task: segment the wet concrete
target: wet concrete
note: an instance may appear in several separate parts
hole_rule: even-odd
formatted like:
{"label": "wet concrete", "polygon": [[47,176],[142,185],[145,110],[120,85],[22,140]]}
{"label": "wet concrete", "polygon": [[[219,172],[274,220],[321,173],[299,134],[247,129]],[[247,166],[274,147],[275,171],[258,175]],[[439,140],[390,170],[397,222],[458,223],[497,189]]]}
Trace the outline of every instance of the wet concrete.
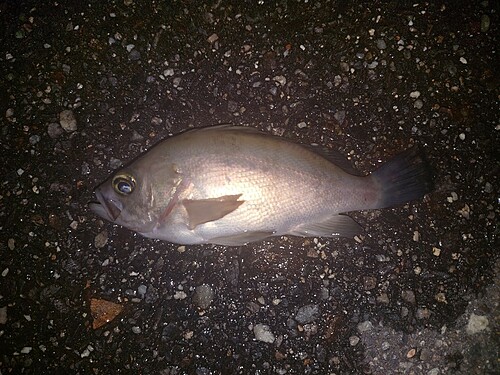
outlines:
{"label": "wet concrete", "polygon": [[[498,3],[493,1],[415,3],[404,1],[378,2],[309,1],[171,2],[129,0],[102,2],[1,1],[1,140],[0,231],[0,365],[1,373],[148,374],[498,374],[498,204],[499,144]],[[241,247],[183,246],[143,238],[123,228],[104,223],[87,209],[94,187],[120,166],[163,138],[186,129],[222,123],[250,126],[306,144],[316,143],[346,154],[358,170],[367,173],[409,145],[419,144],[434,169],[436,189],[422,200],[397,208],[351,214],[367,231],[358,240],[278,238]]]}

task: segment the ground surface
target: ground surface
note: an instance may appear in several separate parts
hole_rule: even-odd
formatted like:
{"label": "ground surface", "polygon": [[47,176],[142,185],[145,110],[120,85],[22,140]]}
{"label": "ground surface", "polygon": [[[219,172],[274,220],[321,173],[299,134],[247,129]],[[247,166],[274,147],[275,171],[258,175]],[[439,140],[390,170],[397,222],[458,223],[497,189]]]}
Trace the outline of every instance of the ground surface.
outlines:
{"label": "ground surface", "polygon": [[[499,374],[498,353],[499,262],[498,257],[499,93],[499,3],[495,1],[414,2],[278,1],[0,1],[1,144],[0,225],[0,374],[120,374]],[[418,142],[434,168],[436,189],[424,199],[399,208],[353,214],[368,233],[360,240],[279,238],[242,247],[185,246],[145,239],[125,229],[101,221],[86,208],[95,187],[115,169],[162,138],[189,128],[228,122],[251,126],[306,144],[317,143],[349,155],[356,168],[367,173],[399,151]]]}

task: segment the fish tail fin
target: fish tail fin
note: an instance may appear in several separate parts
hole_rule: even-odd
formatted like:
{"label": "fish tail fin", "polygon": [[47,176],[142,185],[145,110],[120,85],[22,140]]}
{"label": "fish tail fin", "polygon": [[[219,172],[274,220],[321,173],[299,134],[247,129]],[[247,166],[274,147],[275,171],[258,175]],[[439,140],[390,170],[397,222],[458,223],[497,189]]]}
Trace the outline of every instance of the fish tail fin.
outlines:
{"label": "fish tail fin", "polygon": [[417,199],[430,192],[433,188],[433,181],[432,172],[429,165],[420,151],[418,147],[414,146],[399,154],[389,161],[384,164],[377,170],[372,173],[372,177],[380,187],[381,191],[381,197],[376,208],[395,206]]}

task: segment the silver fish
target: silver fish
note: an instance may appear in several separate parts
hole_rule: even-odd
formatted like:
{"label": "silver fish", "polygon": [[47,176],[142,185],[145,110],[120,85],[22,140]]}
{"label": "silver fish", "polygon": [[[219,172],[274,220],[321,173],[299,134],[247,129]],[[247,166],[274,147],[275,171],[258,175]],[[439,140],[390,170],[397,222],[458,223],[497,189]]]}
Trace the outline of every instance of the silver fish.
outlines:
{"label": "silver fish", "polygon": [[421,197],[431,190],[431,178],[426,164],[414,148],[405,151],[369,175],[362,176],[354,171],[347,160],[337,153],[299,144],[246,127],[216,126],[188,131],[162,141],[127,166],[116,172],[94,190],[99,203],[90,203],[90,209],[103,218],[137,232],[144,236],[181,244],[201,244],[206,243],[236,246],[274,236],[288,235],[310,237],[352,237],[362,232],[361,227],[350,217],[340,213],[398,205]]}

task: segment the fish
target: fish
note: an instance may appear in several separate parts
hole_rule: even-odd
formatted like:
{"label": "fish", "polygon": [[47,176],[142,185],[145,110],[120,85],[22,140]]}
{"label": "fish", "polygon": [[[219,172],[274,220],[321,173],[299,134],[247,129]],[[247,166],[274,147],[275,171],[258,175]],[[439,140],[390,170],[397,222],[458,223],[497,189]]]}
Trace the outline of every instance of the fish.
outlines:
{"label": "fish", "polygon": [[371,173],[364,175],[355,170],[347,159],[337,150],[301,144],[245,126],[220,125],[189,130],[162,140],[130,163],[115,172],[95,189],[96,202],[91,202],[88,207],[100,217],[147,237],[184,245],[207,244],[238,246],[275,236],[326,237],[353,237],[363,233],[362,227],[345,213],[396,206],[419,199],[432,190],[432,174],[428,164],[416,146],[407,149]]}

